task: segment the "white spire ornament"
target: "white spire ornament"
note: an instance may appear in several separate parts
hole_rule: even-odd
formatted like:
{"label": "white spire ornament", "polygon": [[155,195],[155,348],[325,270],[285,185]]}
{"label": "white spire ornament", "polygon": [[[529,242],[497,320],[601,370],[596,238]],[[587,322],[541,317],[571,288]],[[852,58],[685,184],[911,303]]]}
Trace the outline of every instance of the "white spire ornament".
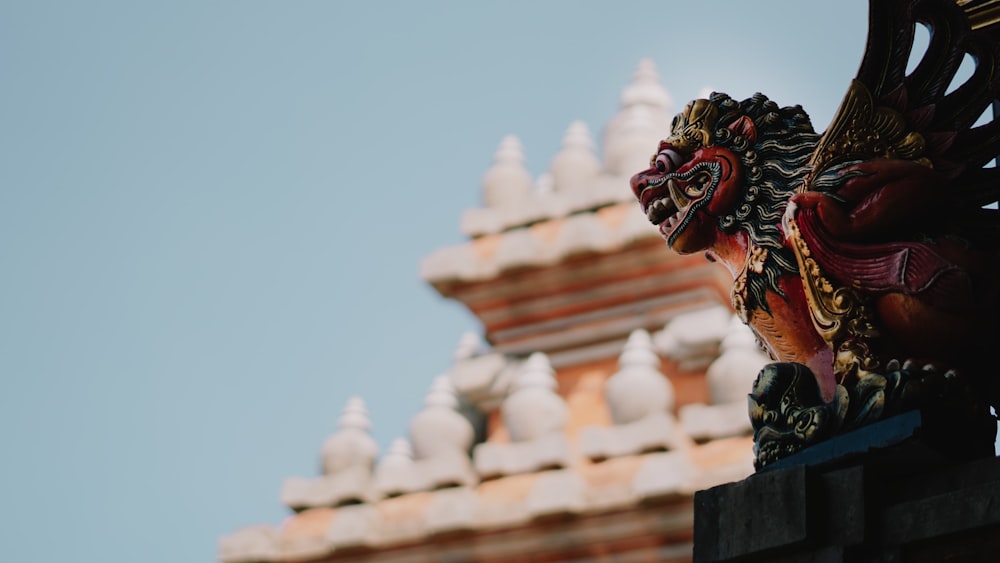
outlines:
{"label": "white spire ornament", "polygon": [[674,393],[671,383],[660,371],[660,359],[655,350],[649,333],[642,329],[637,329],[630,334],[619,360],[619,370],[605,382],[605,394],[614,424],[625,424],[639,420],[653,413],[665,413],[673,409]]}
{"label": "white spire ornament", "polygon": [[564,135],[560,152],[554,158],[550,166],[554,190],[559,192],[589,188],[600,171],[600,163],[594,151],[594,143],[589,130],[583,121],[574,121],[569,127]]}
{"label": "white spire ornament", "polygon": [[447,453],[461,452],[466,453],[471,449],[474,438],[474,430],[469,420],[457,411],[459,401],[449,376],[442,375],[435,378],[425,398],[424,409],[412,418],[409,427],[409,433],[416,459],[424,459]]}
{"label": "white spire ornament", "polygon": [[706,378],[709,388],[712,404],[741,403],[746,401],[747,394],[752,387],[758,373],[766,365],[772,361],[760,348],[750,328],[743,324],[737,317],[732,316],[727,333],[721,342],[719,357],[706,369]]}
{"label": "white spire ornament", "polygon": [[329,475],[350,467],[361,466],[371,468],[378,453],[378,447],[369,434],[371,423],[364,401],[359,396],[353,396],[348,401],[338,421],[338,430],[324,441],[321,452],[323,473]]}
{"label": "white spire ornament", "polygon": [[493,166],[485,173],[482,181],[484,202],[487,207],[494,208],[510,207],[516,205],[527,197],[532,187],[532,177],[524,165],[525,158],[522,145],[518,137],[509,134],[501,142],[495,154]]}
{"label": "white spire ornament", "polygon": [[655,63],[650,58],[644,58],[639,63],[633,75],[633,80],[623,91],[620,99],[622,108],[626,109],[638,106],[644,106],[665,111],[672,108],[673,102],[671,97],[661,84]]}
{"label": "white spire ornament", "polygon": [[634,74],[632,82],[626,87],[621,96],[621,110],[606,126],[604,149],[605,167],[612,174],[622,176],[630,176],[648,167],[650,154],[655,151],[658,141],[669,132],[673,102],[670,96],[660,83],[655,64],[649,59],[643,59]]}
{"label": "white spire ornament", "polygon": [[379,466],[391,466],[400,467],[412,465],[413,459],[412,448],[407,438],[399,437],[393,440],[379,464]]}
{"label": "white spire ornament", "polygon": [[456,362],[470,359],[481,354],[485,348],[485,344],[482,338],[478,333],[471,331],[466,331],[460,338],[453,355],[453,358]]}
{"label": "white spire ornament", "polygon": [[536,352],[530,356],[523,366],[521,372],[513,382],[511,394],[505,399],[501,406],[501,414],[503,422],[513,441],[518,442],[534,440],[552,432],[562,432],[568,417],[568,409],[564,399],[556,393],[558,385],[548,358],[544,353]]}

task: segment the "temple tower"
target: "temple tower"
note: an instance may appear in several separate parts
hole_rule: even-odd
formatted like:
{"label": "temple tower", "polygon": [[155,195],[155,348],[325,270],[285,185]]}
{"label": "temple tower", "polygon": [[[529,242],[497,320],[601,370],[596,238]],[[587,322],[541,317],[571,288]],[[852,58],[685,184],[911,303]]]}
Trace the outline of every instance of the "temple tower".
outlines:
{"label": "temple tower", "polygon": [[635,204],[627,178],[646,163],[659,137],[667,132],[674,108],[651,60],[643,60],[622,93],[620,106],[604,128],[602,155],[586,123],[570,122],[547,172],[534,179],[524,166],[526,148],[513,134],[500,140],[492,166],[482,175],[482,207],[466,210],[460,221],[467,242],[433,251],[420,265],[421,276],[443,296],[463,303],[481,323],[481,332],[460,336],[450,368],[430,381],[424,408],[410,423],[408,438],[397,439],[380,459],[374,460],[357,400],[350,401],[338,434],[331,438],[349,459],[327,459],[334,448],[324,448],[324,473],[318,477],[289,479],[282,495],[295,514],[280,526],[246,528],[220,540],[219,558],[228,563],[291,561],[416,561],[603,560],[611,553],[639,561],[691,561],[693,491],[744,478],[753,471],[745,395],[765,359],[730,311],[728,274],[702,257],[672,254]]}

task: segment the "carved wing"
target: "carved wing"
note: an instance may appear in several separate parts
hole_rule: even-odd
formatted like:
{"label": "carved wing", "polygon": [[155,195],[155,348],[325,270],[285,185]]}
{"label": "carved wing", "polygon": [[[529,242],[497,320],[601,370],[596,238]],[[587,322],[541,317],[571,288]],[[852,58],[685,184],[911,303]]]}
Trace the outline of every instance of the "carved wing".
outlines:
{"label": "carved wing", "polygon": [[[805,190],[816,189],[812,182],[831,167],[849,161],[895,158],[917,161],[932,167],[950,179],[948,199],[969,211],[970,216],[997,215],[996,210],[980,210],[1000,197],[1000,168],[982,168],[1000,155],[1000,120],[973,127],[982,114],[996,102],[1000,93],[1000,0],[870,0],[868,44],[856,78],[852,82],[839,109],[812,156]],[[928,48],[911,73],[905,73],[914,39],[915,26],[923,24],[931,34]],[[976,62],[974,74],[956,88],[950,87],[966,53]]]}

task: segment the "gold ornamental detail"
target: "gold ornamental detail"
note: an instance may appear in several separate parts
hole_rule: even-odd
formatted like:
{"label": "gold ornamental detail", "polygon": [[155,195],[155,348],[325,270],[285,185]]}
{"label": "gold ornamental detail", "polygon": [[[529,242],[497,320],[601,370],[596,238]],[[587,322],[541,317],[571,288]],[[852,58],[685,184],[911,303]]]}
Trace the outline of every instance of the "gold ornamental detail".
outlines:
{"label": "gold ornamental detail", "polygon": [[931,168],[931,163],[925,156],[926,141],[922,135],[909,129],[906,119],[900,112],[884,106],[876,106],[869,89],[859,80],[853,80],[833,121],[818,143],[818,147],[809,164],[811,177],[804,185],[808,185],[815,176],[832,165],[847,161],[886,158],[912,160]]}
{"label": "gold ornamental detail", "polygon": [[758,247],[751,243],[748,249],[744,264],[739,273],[735,278],[731,294],[731,300],[734,310],[741,321],[745,324],[749,324],[749,313],[746,307],[747,278],[748,272],[753,272],[757,275],[763,273],[765,262],[768,256],[768,248]]}
{"label": "gold ornamental detail", "polygon": [[830,281],[812,256],[809,248],[802,237],[793,217],[785,217],[786,239],[790,242],[798,264],[804,292],[814,327],[835,354],[835,373],[839,379],[848,372],[866,371],[878,368],[878,362],[869,349],[859,343],[880,336],[874,324],[872,312],[853,288],[838,285]]}

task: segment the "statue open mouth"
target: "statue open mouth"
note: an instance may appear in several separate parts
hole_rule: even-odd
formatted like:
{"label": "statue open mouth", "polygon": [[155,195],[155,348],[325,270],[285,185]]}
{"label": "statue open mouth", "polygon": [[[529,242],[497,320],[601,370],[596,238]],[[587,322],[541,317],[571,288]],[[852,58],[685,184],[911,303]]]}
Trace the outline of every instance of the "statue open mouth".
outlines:
{"label": "statue open mouth", "polygon": [[702,207],[709,201],[718,183],[722,167],[716,162],[702,160],[684,172],[668,173],[650,182],[640,193],[640,201],[648,219],[652,224],[657,225],[669,244],[690,222],[693,212]]}

